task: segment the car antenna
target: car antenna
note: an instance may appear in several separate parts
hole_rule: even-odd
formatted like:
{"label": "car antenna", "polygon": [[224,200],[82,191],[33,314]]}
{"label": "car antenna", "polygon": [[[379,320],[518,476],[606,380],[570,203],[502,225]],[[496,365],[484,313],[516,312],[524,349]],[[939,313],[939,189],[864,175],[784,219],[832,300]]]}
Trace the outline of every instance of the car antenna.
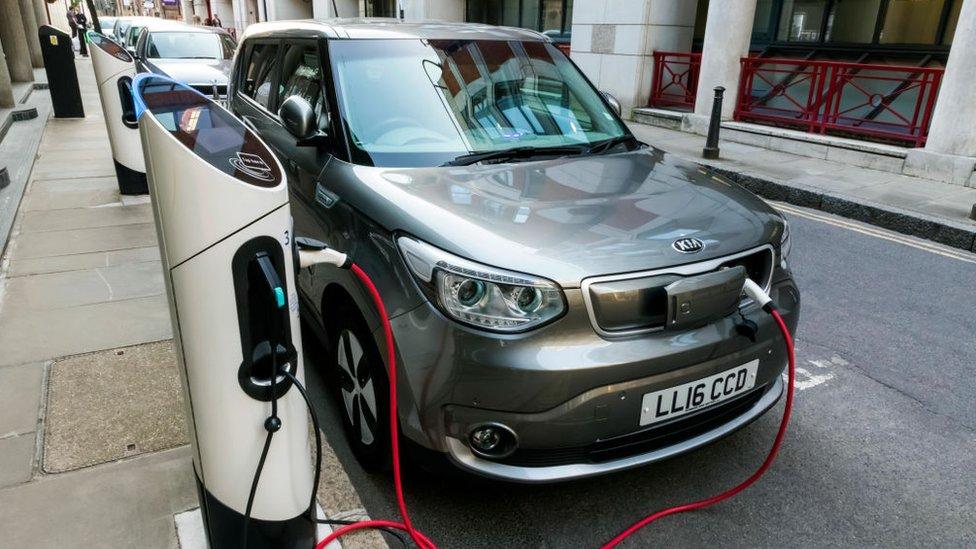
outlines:
{"label": "car antenna", "polygon": [[332,3],[335,17],[338,18],[339,18],[338,9],[337,10],[336,0],[332,0]]}

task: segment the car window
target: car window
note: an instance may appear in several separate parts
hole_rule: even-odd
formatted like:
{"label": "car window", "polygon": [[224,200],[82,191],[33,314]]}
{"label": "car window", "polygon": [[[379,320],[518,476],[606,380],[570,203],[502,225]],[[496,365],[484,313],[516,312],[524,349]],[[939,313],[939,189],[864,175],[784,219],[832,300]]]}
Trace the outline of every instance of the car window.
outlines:
{"label": "car window", "polygon": [[283,101],[289,97],[296,96],[304,98],[314,109],[318,122],[319,129],[324,129],[328,121],[326,104],[322,84],[322,72],[318,49],[315,44],[287,44],[282,59],[282,76],[279,91],[279,96]]}
{"label": "car window", "polygon": [[143,27],[141,26],[133,26],[128,29],[127,34],[126,45],[131,47],[135,46],[136,42]]}
{"label": "car window", "polygon": [[147,57],[152,58],[177,59],[229,59],[233,54],[225,45],[221,36],[213,33],[166,31],[150,33],[146,40],[147,44]]}
{"label": "car window", "polygon": [[278,61],[278,44],[272,43],[258,43],[253,45],[248,60],[248,65],[245,75],[245,81],[243,87],[243,93],[251,97],[260,104],[270,110],[274,106],[271,105],[273,88],[272,87]]}

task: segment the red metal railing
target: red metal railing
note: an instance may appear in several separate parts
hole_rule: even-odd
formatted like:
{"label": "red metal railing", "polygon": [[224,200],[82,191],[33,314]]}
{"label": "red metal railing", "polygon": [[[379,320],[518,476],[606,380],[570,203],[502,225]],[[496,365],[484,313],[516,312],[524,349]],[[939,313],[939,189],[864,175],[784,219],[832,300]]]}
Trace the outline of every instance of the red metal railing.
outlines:
{"label": "red metal railing", "polygon": [[814,133],[840,133],[902,141],[918,146],[924,145],[944,69],[936,68],[763,58],[743,58],[738,99],[734,115],[736,120],[772,123],[798,127]]}
{"label": "red metal railing", "polygon": [[654,65],[653,82],[649,105],[653,107],[678,107],[690,109],[694,109],[701,58],[701,53],[687,53],[654,51]]}

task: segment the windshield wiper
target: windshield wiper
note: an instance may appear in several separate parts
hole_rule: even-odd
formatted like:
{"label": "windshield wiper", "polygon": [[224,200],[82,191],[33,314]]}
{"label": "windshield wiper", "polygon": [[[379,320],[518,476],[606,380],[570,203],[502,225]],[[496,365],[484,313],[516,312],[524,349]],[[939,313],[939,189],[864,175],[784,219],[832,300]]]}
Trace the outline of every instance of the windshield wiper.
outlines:
{"label": "windshield wiper", "polygon": [[453,160],[445,163],[440,166],[464,166],[490,160],[508,160],[518,158],[529,158],[537,156],[556,156],[579,155],[588,152],[588,148],[580,146],[565,146],[545,147],[522,146],[513,148],[491,151],[470,153],[458,156]]}
{"label": "windshield wiper", "polygon": [[587,151],[588,154],[601,154],[609,150],[618,145],[633,142],[639,145],[644,144],[631,135],[620,135],[597,143],[591,146]]}

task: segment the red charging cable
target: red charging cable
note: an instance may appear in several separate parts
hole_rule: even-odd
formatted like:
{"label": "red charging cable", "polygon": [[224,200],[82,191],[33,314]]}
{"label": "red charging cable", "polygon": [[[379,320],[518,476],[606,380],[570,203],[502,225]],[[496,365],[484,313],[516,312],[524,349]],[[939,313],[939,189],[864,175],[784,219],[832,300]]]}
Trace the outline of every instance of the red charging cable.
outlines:
{"label": "red charging cable", "polygon": [[351,263],[350,269],[368,291],[375,305],[384,333],[388,363],[389,399],[389,416],[393,472],[396,497],[402,522],[383,520],[367,520],[354,523],[335,530],[316,545],[316,549],[324,549],[328,544],[346,534],[360,529],[385,527],[406,531],[417,546],[423,549],[436,549],[436,545],[423,534],[414,528],[409,517],[403,493],[400,464],[399,439],[398,434],[396,358],[392,330],[384,304],[376,287],[368,275],[357,264]]}
{"label": "red charging cable", "polygon": [[793,340],[785,323],[778,311],[774,308],[769,308],[770,313],[776,321],[786,343],[788,358],[788,386],[784,411],[777,434],[772,447],[760,467],[749,477],[741,483],[721,493],[709,498],[686,504],[670,507],[656,512],[636,522],[604,545],[601,549],[609,549],[614,547],[630,536],[649,524],[663,517],[674,514],[706,508],[730,498],[741,492],[753,484],[768,470],[775,458],[785,436],[792,408],[794,388],[795,370],[795,361]]}
{"label": "red charging cable", "polygon": [[[436,549],[436,545],[412,525],[407,511],[402,485],[398,439],[398,429],[395,350],[392,330],[385,307],[377,289],[367,274],[354,262],[349,268],[367,289],[377,310],[383,328],[389,365],[390,430],[395,492],[402,522],[386,520],[365,520],[337,529],[317,544],[315,549],[323,549],[330,543],[348,533],[362,529],[386,527],[406,531],[417,546],[423,549]],[[665,516],[706,508],[735,496],[756,482],[771,466],[785,437],[793,402],[795,373],[795,361],[793,340],[783,318],[775,308],[768,306],[768,311],[774,319],[782,334],[786,344],[788,359],[788,384],[784,410],[777,434],[770,450],[760,467],[743,482],[717,495],[691,503],[670,507],[656,512],[635,523],[602,546],[602,549],[611,549],[647,525]]]}

